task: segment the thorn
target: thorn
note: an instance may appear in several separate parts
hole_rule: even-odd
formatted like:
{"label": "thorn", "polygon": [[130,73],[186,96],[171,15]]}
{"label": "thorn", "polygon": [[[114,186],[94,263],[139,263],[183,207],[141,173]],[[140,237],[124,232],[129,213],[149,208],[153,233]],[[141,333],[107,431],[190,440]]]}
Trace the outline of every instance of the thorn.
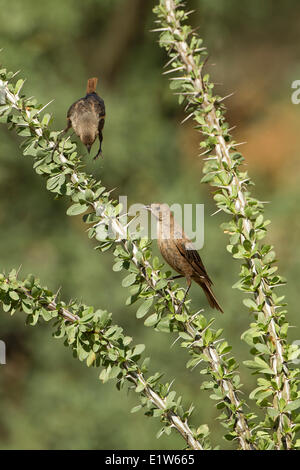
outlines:
{"label": "thorn", "polygon": [[163,68],[167,68],[171,63],[179,57],[179,54],[178,54],[172,58],[165,64]]}
{"label": "thorn", "polygon": [[185,68],[186,67],[182,66],[180,67],[176,67],[178,68],[171,69],[167,71],[162,73],[162,75],[164,75],[174,72],[181,70]]}
{"label": "thorn", "polygon": [[170,30],[169,26],[168,28],[158,28],[151,30],[148,31],[150,32],[157,32],[168,31]]}
{"label": "thorn", "polygon": [[211,217],[222,211],[222,209],[218,209],[217,211],[212,214],[211,213]]}
{"label": "thorn", "polygon": [[198,311],[190,317],[190,321],[193,321],[200,313],[204,312],[204,309],[201,309]]}
{"label": "thorn", "polygon": [[215,156],[213,157],[209,157],[202,159],[206,161],[212,160],[216,160],[219,158]]}
{"label": "thorn", "polygon": [[240,181],[240,185],[241,185],[245,183],[250,181],[250,177],[246,178],[245,179]]}
{"label": "thorn", "polygon": [[189,114],[181,123],[182,125],[184,123],[191,118],[194,114],[193,112]]}
{"label": "thorn", "polygon": [[175,381],[175,379],[173,379],[170,383],[168,387],[168,392],[166,393],[168,393],[171,387]]}
{"label": "thorn", "polygon": [[195,96],[199,93],[197,92],[185,92],[179,93],[181,92],[177,93],[179,92],[173,94],[176,95],[191,95]]}
{"label": "thorn", "polygon": [[119,215],[118,218],[121,219],[124,217],[127,217],[129,215],[128,211],[127,213]]}
{"label": "thorn", "polygon": [[242,143],[238,143],[231,146],[233,147],[230,148],[234,148],[248,143],[246,142],[240,142]]}
{"label": "thorn", "polygon": [[19,89],[17,94],[15,95],[18,96],[19,96],[19,94],[23,87],[26,81],[26,80],[25,78],[20,88]]}
{"label": "thorn", "polygon": [[189,16],[191,14],[196,12],[196,10],[191,10],[187,12],[186,15]]}
{"label": "thorn", "polygon": [[54,296],[54,299],[56,303],[56,300],[62,288],[61,285]]}
{"label": "thorn", "polygon": [[227,132],[230,132],[235,129],[237,128],[236,124],[235,126],[233,126],[227,130],[229,131]]}
{"label": "thorn", "polygon": [[38,115],[40,113],[48,106],[53,102],[56,100],[53,99],[50,101],[40,109],[37,113]]}
{"label": "thorn", "polygon": [[[13,79],[16,75],[20,73],[21,70],[16,71],[12,76],[11,79]],[[1,51],[2,51],[2,50],[1,49]]]}
{"label": "thorn", "polygon": [[138,215],[135,215],[128,223],[125,227],[126,230],[128,228],[131,223],[132,225],[132,222],[138,218]]}
{"label": "thorn", "polygon": [[22,264],[21,264],[16,272],[16,277],[18,277],[18,275],[22,267]]}
{"label": "thorn", "polygon": [[117,189],[119,188],[115,187],[114,188],[106,192],[108,195]]}
{"label": "thorn", "polygon": [[235,95],[235,92],[233,92],[229,94],[222,98],[218,100],[218,103],[220,103],[232,96]]}
{"label": "thorn", "polygon": [[176,77],[168,79],[173,81],[174,79],[174,81],[177,80],[191,81],[191,78],[189,77]]}
{"label": "thorn", "polygon": [[173,342],[170,347],[171,349],[173,347],[180,338],[180,336],[178,336]]}
{"label": "thorn", "polygon": [[198,155],[200,157],[206,154],[211,152],[211,149],[208,149]]}
{"label": "thorn", "polygon": [[208,62],[210,58],[210,57],[211,56],[207,55],[204,60],[203,63],[202,63],[200,68],[201,70],[202,71]]}
{"label": "thorn", "polygon": [[214,344],[216,344],[222,342],[226,339],[222,338],[220,338],[216,340],[215,339]]}
{"label": "thorn", "polygon": [[198,30],[199,32],[200,26],[199,26],[195,27],[195,28],[191,30],[190,34],[195,34]]}
{"label": "thorn", "polygon": [[192,368],[190,371],[192,372],[203,360],[204,359],[200,359]]}

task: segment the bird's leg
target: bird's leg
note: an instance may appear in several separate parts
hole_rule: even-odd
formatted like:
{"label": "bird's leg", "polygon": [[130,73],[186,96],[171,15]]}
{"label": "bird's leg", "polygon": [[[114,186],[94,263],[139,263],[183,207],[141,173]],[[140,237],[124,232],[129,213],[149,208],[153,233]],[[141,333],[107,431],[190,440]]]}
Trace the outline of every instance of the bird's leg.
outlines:
{"label": "bird's leg", "polygon": [[64,134],[66,134],[71,127],[72,127],[71,121],[69,118],[67,122],[67,127],[62,131],[61,132],[58,137],[57,141],[54,147],[53,146],[52,156],[57,149]]}
{"label": "bird's leg", "polygon": [[168,281],[170,281],[184,277],[184,275],[178,274],[180,275],[176,275],[166,279]]}
{"label": "bird's leg", "polygon": [[100,156],[102,156],[102,144],[103,138],[102,131],[99,132],[99,137],[100,145],[99,149],[96,155],[93,159],[95,160]]}
{"label": "bird's leg", "polygon": [[181,314],[183,306],[185,302],[186,298],[191,286],[191,282],[192,283],[190,279],[187,279],[187,284],[188,286],[185,293],[183,300],[182,300],[178,309],[176,313],[177,314]]}

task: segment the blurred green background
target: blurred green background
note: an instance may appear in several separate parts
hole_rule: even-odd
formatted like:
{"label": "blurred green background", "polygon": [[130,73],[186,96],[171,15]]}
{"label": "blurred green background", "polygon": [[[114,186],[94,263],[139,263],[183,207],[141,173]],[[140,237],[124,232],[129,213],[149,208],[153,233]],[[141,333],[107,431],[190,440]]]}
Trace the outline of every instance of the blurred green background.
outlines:
{"label": "blurred green background", "polygon": [[[53,129],[63,129],[68,106],[84,94],[87,77],[99,76],[98,92],[105,100],[107,111],[103,149],[104,159],[93,163],[82,148],[88,171],[100,178],[108,188],[116,188],[113,195],[127,195],[129,203],[158,201],[205,204],[205,245],[201,255],[215,284],[215,292],[226,313],[222,316],[206,308],[206,315],[217,317],[216,326],[225,328],[224,335],[233,347],[234,355],[240,363],[248,357],[248,346],[239,340],[241,333],[248,327],[251,317],[242,303],[243,294],[230,288],[237,280],[239,265],[226,250],[227,239],[218,226],[226,218],[221,214],[211,217],[215,210],[210,187],[200,184],[202,159],[197,157],[200,136],[190,123],[179,125],[185,113],[169,90],[168,78],[161,74],[166,55],[157,45],[157,36],[149,31],[154,27],[152,9],[156,2],[145,0],[55,0],[46,3],[32,0],[0,1],[0,32],[1,62],[11,70],[21,69],[20,77],[27,77],[24,92],[42,103],[55,99],[48,109],[54,116]],[[210,59],[207,67],[217,85],[215,90],[224,96],[235,90],[235,95],[227,101],[229,122],[237,127],[234,133],[236,140],[248,142],[242,149],[247,159],[248,170],[256,182],[255,195],[263,201],[272,201],[266,207],[266,214],[272,221],[268,238],[277,250],[280,271],[289,281],[284,291],[287,295],[290,323],[299,327],[298,296],[300,219],[299,214],[299,149],[300,107],[291,103],[291,82],[300,78],[299,31],[300,5],[298,0],[188,0],[188,7],[198,9],[191,18],[209,49]],[[120,286],[124,273],[112,272],[113,258],[111,253],[96,254],[80,217],[70,218],[66,216],[67,201],[54,199],[45,189],[45,181],[34,173],[31,159],[22,158],[19,138],[2,125],[0,131],[0,271],[21,266],[21,278],[31,272],[39,276],[43,284],[54,290],[62,286],[62,299],[78,298],[89,304],[112,311],[114,320],[138,343],[145,342],[147,354],[151,356],[151,370],[165,372],[165,380],[176,378],[175,387],[187,406],[192,402],[196,405],[193,424],[209,423],[212,443],[228,449],[213,401],[199,388],[203,378],[197,369],[192,373],[185,369],[187,354],[176,345],[170,348],[174,338],[147,328],[135,318],[136,304],[131,308],[124,305],[129,292]],[[99,369],[89,369],[74,359],[60,341],[51,337],[51,326],[25,327],[23,313],[9,319],[1,310],[0,337],[7,345],[7,365],[0,367],[0,448],[5,449],[156,449],[183,448],[183,441],[176,434],[156,440],[155,436],[160,427],[158,420],[146,418],[142,413],[131,414],[130,409],[138,403],[135,393],[118,392],[113,383],[103,385],[97,379]],[[255,379],[241,363],[241,376],[247,393],[254,387]],[[206,306],[201,289],[195,285],[191,292],[194,306]],[[300,339],[299,329],[292,328],[290,340]]]}

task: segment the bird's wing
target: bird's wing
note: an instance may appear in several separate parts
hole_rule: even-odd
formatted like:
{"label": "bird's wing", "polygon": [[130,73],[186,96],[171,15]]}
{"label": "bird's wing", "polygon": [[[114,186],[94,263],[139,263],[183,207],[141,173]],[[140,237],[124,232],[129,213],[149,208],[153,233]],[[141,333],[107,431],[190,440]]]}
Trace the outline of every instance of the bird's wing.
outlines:
{"label": "bird's wing", "polygon": [[91,105],[96,115],[98,115],[98,117],[104,119],[106,114],[104,100],[95,93],[88,95],[88,98],[87,98]]}
{"label": "bird's wing", "polygon": [[75,110],[79,108],[79,109],[83,107],[84,105],[84,98],[81,98],[73,103],[68,110],[67,114],[67,118],[70,119]]}
{"label": "bird's wing", "polygon": [[67,117],[69,120],[71,116],[75,109],[75,104],[77,103],[73,103],[69,108],[67,113]]}
{"label": "bird's wing", "polygon": [[194,270],[200,277],[204,277],[209,283],[211,285],[213,284],[207,273],[200,256],[198,252],[194,247],[192,243],[189,239],[177,239],[176,244],[177,248],[181,254],[190,264]]}

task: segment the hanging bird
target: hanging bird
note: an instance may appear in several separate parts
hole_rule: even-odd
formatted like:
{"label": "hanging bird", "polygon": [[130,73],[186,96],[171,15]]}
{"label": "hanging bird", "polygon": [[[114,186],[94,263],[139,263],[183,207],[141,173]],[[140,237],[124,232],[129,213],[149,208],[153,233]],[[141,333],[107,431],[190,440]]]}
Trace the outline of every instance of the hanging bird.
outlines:
{"label": "hanging bird", "polygon": [[216,309],[223,313],[223,311],[214,294],[211,287],[213,283],[208,275],[198,252],[195,248],[191,240],[185,235],[181,226],[175,222],[174,217],[167,204],[154,203],[148,206],[144,206],[157,218],[157,232],[158,246],[162,255],[167,263],[180,275],[175,276],[171,279],[186,277],[188,287],[181,305],[182,306],[190,289],[192,281],[194,281],[201,286],[211,307]]}
{"label": "hanging bird", "polygon": [[65,133],[72,127],[82,142],[87,148],[88,152],[90,153],[91,148],[97,137],[99,137],[100,146],[94,160],[98,158],[102,153],[102,145],[103,137],[102,132],[104,125],[106,115],[105,114],[105,105],[103,100],[96,92],[96,88],[98,80],[97,78],[89,78],[87,84],[87,89],[86,96],[73,103],[69,109],[67,115],[67,126],[63,133]]}

